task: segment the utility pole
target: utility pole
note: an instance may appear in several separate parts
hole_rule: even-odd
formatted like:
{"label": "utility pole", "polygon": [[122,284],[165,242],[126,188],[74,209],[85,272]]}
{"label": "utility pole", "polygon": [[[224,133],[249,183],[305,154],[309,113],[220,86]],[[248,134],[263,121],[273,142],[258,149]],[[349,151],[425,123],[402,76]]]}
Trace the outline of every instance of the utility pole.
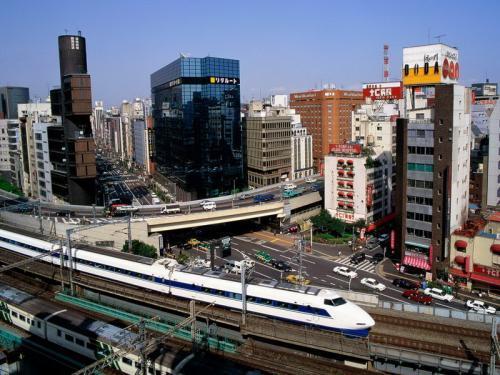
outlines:
{"label": "utility pole", "polygon": [[491,348],[490,359],[489,374],[492,375],[496,374],[496,357],[498,356],[500,360],[500,345],[497,338],[497,326],[499,321],[497,317],[493,317],[492,321],[491,340]]}
{"label": "utility pole", "polygon": [[312,255],[313,249],[313,225],[311,221],[310,232],[310,252]]}
{"label": "utility pole", "polygon": [[352,251],[354,254],[355,248],[355,233],[354,224],[353,222],[352,229]]}
{"label": "utility pole", "polygon": [[[147,375],[147,354],[145,345],[143,344],[144,345],[140,345],[139,350],[141,359],[140,366],[140,370],[142,375]],[[139,339],[141,343],[146,343],[146,331],[145,327],[146,323],[142,317],[139,323]]]}
{"label": "utility pole", "polygon": [[96,205],[94,204],[92,204],[93,216],[94,222],[96,218]]}
{"label": "utility pole", "polygon": [[131,253],[132,253],[132,239],[131,226],[131,222],[132,214],[131,212],[128,218],[128,252]]}
{"label": "utility pole", "polygon": [[67,239],[67,249],[68,253],[69,269],[69,276],[70,294],[74,296],[73,274],[72,276],[73,266],[73,262],[71,246],[71,229],[67,229],[66,231]]}
{"label": "utility pole", "polygon": [[243,326],[246,325],[246,264],[244,260],[241,263],[241,279],[242,291],[241,295],[242,301],[242,319],[241,321]]}
{"label": "utility pole", "polygon": [[40,232],[43,236],[44,232],[43,225],[43,220],[41,210],[41,201],[39,198],[38,202],[38,206],[37,204],[38,209],[37,212],[38,212],[38,216],[40,228]]}
{"label": "utility pole", "polygon": [[64,292],[64,281],[63,277],[64,257],[64,242],[62,238],[60,241],[60,245],[61,251],[59,255],[60,257],[60,270],[61,288],[61,292]]}

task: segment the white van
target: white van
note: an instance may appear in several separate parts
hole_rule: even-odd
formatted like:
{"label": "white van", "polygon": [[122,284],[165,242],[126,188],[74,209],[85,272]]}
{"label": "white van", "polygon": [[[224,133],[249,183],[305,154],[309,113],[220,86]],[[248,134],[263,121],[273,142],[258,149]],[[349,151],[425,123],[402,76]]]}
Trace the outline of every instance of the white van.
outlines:
{"label": "white van", "polygon": [[162,214],[173,214],[180,213],[181,211],[179,204],[167,204],[161,211]]}
{"label": "white van", "polygon": [[207,201],[209,202],[205,202],[202,207],[203,207],[204,210],[207,211],[215,210],[216,208],[216,203],[212,201]]}
{"label": "white van", "polygon": [[286,185],[285,183],[284,190],[292,190],[296,188],[297,186],[295,184],[291,183],[287,183]]}
{"label": "white van", "polygon": [[157,197],[152,197],[152,203],[153,205],[160,204],[161,202],[161,200]]}

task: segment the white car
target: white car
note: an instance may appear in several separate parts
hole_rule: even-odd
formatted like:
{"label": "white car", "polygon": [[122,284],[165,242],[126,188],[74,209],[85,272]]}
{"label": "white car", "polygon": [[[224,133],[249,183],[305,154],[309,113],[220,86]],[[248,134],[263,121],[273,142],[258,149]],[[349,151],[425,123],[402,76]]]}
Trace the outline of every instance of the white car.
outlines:
{"label": "white car", "polygon": [[213,201],[208,200],[204,200],[200,202],[200,206],[202,207],[206,204],[211,202]]}
{"label": "white car", "polygon": [[375,279],[371,278],[364,278],[360,280],[361,284],[367,287],[378,290],[378,291],[382,291],[386,289],[386,286],[381,283],[377,282]]}
{"label": "white car", "polygon": [[346,267],[342,266],[335,266],[337,267],[333,268],[333,272],[334,272],[340,275],[351,278],[352,279],[357,277],[357,273],[353,271]]}
{"label": "white car", "polygon": [[470,308],[473,312],[481,313],[485,314],[495,314],[496,312],[496,308],[485,303],[485,302],[477,300],[468,300],[466,303],[466,307]]}
{"label": "white car", "polygon": [[212,201],[208,201],[210,202],[207,202],[202,206],[204,211],[211,211],[216,209],[216,203]]}
{"label": "white car", "polygon": [[288,183],[284,185],[284,190],[292,190],[298,187],[294,184],[292,183]]}
{"label": "white car", "polygon": [[308,183],[313,183],[317,182],[317,179],[312,177],[309,177],[305,179],[305,182]]}
{"label": "white car", "polygon": [[424,294],[431,296],[436,299],[448,302],[452,301],[454,298],[452,295],[448,294],[441,289],[437,288],[427,288],[424,290]]}

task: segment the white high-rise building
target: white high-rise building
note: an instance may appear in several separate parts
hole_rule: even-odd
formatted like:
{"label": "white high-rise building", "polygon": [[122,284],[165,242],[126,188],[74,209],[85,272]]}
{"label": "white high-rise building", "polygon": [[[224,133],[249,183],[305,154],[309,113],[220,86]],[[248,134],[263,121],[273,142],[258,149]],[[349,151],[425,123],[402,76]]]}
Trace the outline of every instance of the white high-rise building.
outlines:
{"label": "white high-rise building", "polygon": [[500,100],[497,100],[492,112],[488,120],[487,127],[489,135],[488,152],[487,200],[487,205],[491,207],[498,207],[500,204]]}

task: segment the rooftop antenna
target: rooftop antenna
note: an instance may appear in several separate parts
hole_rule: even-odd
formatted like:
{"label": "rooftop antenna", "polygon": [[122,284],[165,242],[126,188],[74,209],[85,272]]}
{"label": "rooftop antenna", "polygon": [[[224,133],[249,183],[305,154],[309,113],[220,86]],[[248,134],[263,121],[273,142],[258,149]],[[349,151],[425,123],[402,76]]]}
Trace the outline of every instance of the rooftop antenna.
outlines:
{"label": "rooftop antenna", "polygon": [[445,37],[447,35],[445,34],[441,34],[433,37],[436,39],[437,39],[438,43],[441,43],[441,38]]}
{"label": "rooftop antenna", "polygon": [[64,29],[66,36],[68,33],[68,29]]}
{"label": "rooftop antenna", "polygon": [[78,36],[81,36],[81,30],[78,30]]}

